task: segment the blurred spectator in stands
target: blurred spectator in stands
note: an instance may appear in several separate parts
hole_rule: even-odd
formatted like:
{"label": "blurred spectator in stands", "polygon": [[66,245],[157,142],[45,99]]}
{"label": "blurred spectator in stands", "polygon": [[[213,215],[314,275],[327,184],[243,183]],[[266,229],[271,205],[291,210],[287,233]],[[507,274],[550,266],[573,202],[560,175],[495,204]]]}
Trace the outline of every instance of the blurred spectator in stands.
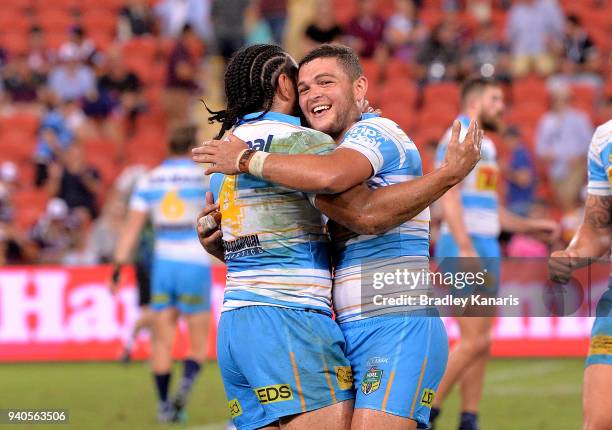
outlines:
{"label": "blurred spectator in stands", "polygon": [[246,11],[250,4],[250,0],[212,0],[211,14],[218,51],[225,60],[229,60],[233,54],[244,45],[245,41],[244,16]]}
{"label": "blurred spectator in stands", "polygon": [[56,61],[56,56],[53,51],[47,46],[43,30],[39,26],[34,26],[30,29],[27,53],[27,63],[35,78],[42,82],[46,81],[52,64]]}
{"label": "blurred spectator in stands", "polygon": [[561,210],[566,211],[573,209],[578,199],[579,194],[585,182],[586,174],[586,160],[589,143],[593,132],[593,128],[589,118],[584,112],[571,107],[571,93],[569,87],[561,85],[551,91],[551,103],[552,109],[543,116],[538,125],[536,135],[536,152],[539,159],[548,165],[548,173],[557,202]]}
{"label": "blurred spectator in stands", "polygon": [[142,84],[137,74],[136,74],[127,67],[119,51],[115,50],[108,53],[105,66],[106,70],[100,77],[98,81],[98,90],[109,95],[114,111],[128,120],[128,136],[134,133],[136,117],[146,109],[146,103],[142,89]]}
{"label": "blurred spectator in stands", "polygon": [[104,207],[99,218],[94,222],[87,241],[87,246],[90,253],[95,256],[95,262],[103,264],[112,262],[115,246],[123,225],[127,207],[124,201],[117,197],[110,199]]}
{"label": "blurred spectator in stands", "polygon": [[[185,26],[188,25],[193,29],[200,39],[208,42],[212,40],[213,36],[211,20],[211,2],[215,0],[162,0],[155,6],[154,13],[158,20],[162,35],[166,37],[176,38],[180,36]],[[233,7],[231,0],[224,0],[225,7],[229,8]],[[240,16],[240,24],[242,24],[242,16]]]}
{"label": "blurred spectator in stands", "polygon": [[49,177],[47,183],[49,195],[63,199],[71,210],[79,208],[87,210],[88,214],[92,219],[96,218],[98,211],[97,199],[101,191],[102,185],[100,179],[100,175],[97,169],[88,165],[85,160],[82,148],[78,145],[73,145],[64,151],[58,159],[49,168]]}
{"label": "blurred spectator in stands", "polygon": [[466,11],[470,13],[476,20],[478,23],[482,24],[490,22],[492,15],[493,2],[490,0],[467,0]]}
{"label": "blurred spectator in stands", "polygon": [[418,20],[416,8],[413,0],[395,0],[395,12],[389,19],[386,24],[385,31],[385,40],[391,49],[393,56],[407,62],[411,62],[416,54],[417,47],[427,38],[427,28]]}
{"label": "blurred spectator in stands", "polygon": [[513,126],[509,126],[503,134],[504,147],[508,150],[509,156],[508,162],[503,164],[503,172],[508,185],[506,196],[506,205],[510,211],[524,217],[528,216],[531,210],[531,206],[535,198],[535,191],[537,179],[537,174],[534,162],[522,139],[519,129]]}
{"label": "blurred spectator in stands", "polygon": [[65,253],[69,249],[71,242],[71,234],[75,227],[75,218],[70,215],[67,203],[58,198],[52,198],[47,205],[46,212],[39,219],[33,228],[30,234],[30,238],[37,248],[38,255],[36,259],[38,263],[55,264],[60,263]]}
{"label": "blurred spectator in stands", "polygon": [[[550,253],[549,244],[539,239],[535,236],[518,233],[512,235],[507,247],[507,251],[508,257],[529,258],[547,258]],[[535,219],[550,219],[551,217],[549,205],[545,200],[535,200],[532,205],[531,208],[526,216]]]}
{"label": "blurred spectator in stands", "polygon": [[[274,43],[281,46],[283,45],[283,41],[287,16],[287,0],[255,0],[255,3],[258,7],[262,18],[268,25],[271,31],[273,37]],[[321,13],[318,10],[317,13]]]}
{"label": "blurred spectator in stands", "polygon": [[548,77],[555,69],[555,58],[551,51],[554,46],[561,40],[563,29],[563,14],[555,1],[537,0],[518,0],[513,3],[508,14],[506,31],[513,55],[513,72],[515,76],[522,76],[534,69],[540,74]]}
{"label": "blurred spectator in stands", "polygon": [[10,195],[19,185],[17,181],[18,177],[18,172],[17,165],[12,161],[3,161],[0,165],[0,186],[4,187]]}
{"label": "blurred spectator in stands", "polygon": [[35,75],[29,67],[26,55],[17,55],[6,67],[4,73],[4,81],[3,79],[4,88],[13,103],[21,103],[30,104],[37,101],[37,94],[38,90],[45,82]]}
{"label": "blurred spectator in stands", "polygon": [[460,47],[458,46],[456,35],[449,24],[443,22],[434,28],[427,41],[423,44],[416,57],[417,63],[415,69],[417,77],[423,82],[429,81],[450,80],[458,79],[459,73]]}
{"label": "blurred spectator in stands", "polygon": [[592,85],[599,86],[602,84],[602,79],[599,73],[601,65],[600,55],[594,43],[583,26],[579,17],[575,15],[569,15],[565,22],[565,34],[563,40],[556,47],[556,51],[561,61],[559,74],[550,79],[553,86],[558,82],[563,81],[567,83]]}
{"label": "blurred spectator in stands", "polygon": [[69,29],[69,40],[60,46],[60,53],[65,49],[69,49],[76,53],[77,59],[81,62],[90,66],[96,66],[100,64],[103,59],[102,53],[96,49],[95,43],[91,39],[87,38],[85,31],[80,25],[75,25]]}
{"label": "blurred spectator in stands", "polygon": [[331,0],[317,0],[315,10],[313,21],[306,27],[304,35],[304,51],[307,52],[324,43],[330,43],[339,42],[343,33],[342,29],[337,22],[334,13],[333,5]]}
{"label": "blurred spectator in stands", "polygon": [[53,68],[49,76],[49,88],[56,93],[62,101],[69,101],[78,100],[84,97],[89,93],[95,92],[95,76],[91,68],[81,62],[79,52],[74,46],[68,45],[63,45],[59,52],[60,64]]}
{"label": "blurred spectator in stands", "polygon": [[510,59],[508,46],[496,37],[496,31],[493,23],[489,22],[480,25],[477,33],[474,39],[462,60],[465,75],[470,75],[476,73],[488,78],[495,76],[497,79],[508,82],[510,79]]}
{"label": "blurred spectator in stands", "polygon": [[168,118],[168,124],[170,128],[185,122],[188,118],[188,114],[193,96],[197,94],[198,86],[196,82],[197,68],[197,60],[188,47],[188,41],[193,32],[190,26],[186,25],[176,43],[169,56],[167,70],[166,85],[163,100]]}
{"label": "blurred spectator in stands", "polygon": [[127,0],[124,7],[120,10],[117,25],[117,36],[120,41],[125,41],[134,37],[138,37],[151,34],[155,23],[154,16],[150,8],[147,0]]}
{"label": "blurred spectator in stands", "polygon": [[74,222],[70,234],[70,243],[68,248],[62,258],[61,263],[62,265],[71,266],[83,266],[94,265],[98,263],[97,257],[93,250],[88,247],[89,241],[89,237],[87,231],[87,223],[75,213],[74,215]]}
{"label": "blurred spectator in stands", "polygon": [[50,163],[57,159],[64,150],[74,143],[75,137],[60,107],[57,95],[52,92],[48,91],[41,94],[42,101],[45,105],[41,118],[39,129],[35,156],[36,170],[35,184],[40,187],[45,183],[48,176],[48,167]]}
{"label": "blurred spectator in stands", "polygon": [[384,39],[385,20],[378,14],[378,4],[377,0],[357,0],[358,4],[358,8],[357,15],[350,20],[345,29],[346,39],[347,44],[353,48],[362,58],[369,58],[383,56],[385,47],[383,43]]}
{"label": "blurred spectator in stands", "polygon": [[0,168],[0,266],[11,264],[26,263],[29,259],[31,250],[27,243],[26,239],[14,225],[15,213],[11,198],[11,190],[15,177],[8,172],[6,161]]}
{"label": "blurred spectator in stands", "polygon": [[244,18],[245,40],[245,44],[249,46],[257,44],[275,44],[271,30],[267,22],[262,17],[258,6],[256,2],[254,2],[246,9]]}

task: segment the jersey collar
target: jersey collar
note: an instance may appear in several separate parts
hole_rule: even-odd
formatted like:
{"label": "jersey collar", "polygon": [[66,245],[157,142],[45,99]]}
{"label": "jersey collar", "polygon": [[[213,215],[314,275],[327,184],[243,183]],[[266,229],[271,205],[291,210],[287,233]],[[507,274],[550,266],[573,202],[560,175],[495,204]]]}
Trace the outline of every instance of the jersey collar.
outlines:
{"label": "jersey collar", "polygon": [[380,117],[380,115],[376,113],[362,113],[360,120],[365,120],[373,118]]}
{"label": "jersey collar", "polygon": [[277,112],[268,111],[260,118],[257,118],[264,112],[257,112],[246,114],[240,122],[239,120],[239,125],[255,119],[262,120],[271,120],[290,124],[299,126],[301,125],[301,121],[299,117],[297,117]]}

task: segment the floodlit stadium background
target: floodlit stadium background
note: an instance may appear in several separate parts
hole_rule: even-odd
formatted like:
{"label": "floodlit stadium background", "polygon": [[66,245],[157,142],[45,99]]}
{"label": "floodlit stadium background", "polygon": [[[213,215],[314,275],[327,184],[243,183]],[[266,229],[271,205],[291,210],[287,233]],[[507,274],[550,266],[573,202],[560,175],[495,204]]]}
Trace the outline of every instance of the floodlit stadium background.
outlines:
{"label": "floodlit stadium background", "polygon": [[[153,428],[154,395],[145,362],[123,367],[114,363],[136,315],[136,293],[129,273],[119,294],[112,298],[106,287],[110,272],[108,264],[123,217],[130,182],[138,173],[159,163],[165,156],[167,131],[188,119],[201,126],[201,138],[213,136],[201,98],[213,109],[223,107],[223,59],[246,43],[269,43],[276,39],[297,58],[326,38],[349,44],[360,52],[369,84],[368,101],[402,126],[420,149],[426,171],[431,170],[436,143],[458,112],[459,81],[474,74],[493,75],[504,81],[509,132],[491,135],[498,147],[504,180],[499,188],[509,208],[529,216],[550,216],[561,222],[565,244],[581,220],[587,147],[593,127],[612,117],[612,19],[612,0],[534,0],[546,13],[526,15],[519,0],[422,0],[418,1],[358,0],[9,0],[0,9],[0,363],[0,407],[70,408],[72,428]],[[579,427],[581,373],[591,319],[575,318],[562,322],[552,319],[523,319],[497,325],[493,354],[500,358],[490,365],[481,416],[485,428],[573,429]],[[219,428],[228,414],[216,365],[210,364],[196,387],[187,428]],[[506,256],[546,257],[547,246],[521,236],[503,237]],[[65,152],[75,170],[85,170],[95,183],[87,192],[49,158],[50,146]],[[219,264],[214,271],[214,299],[220,303],[225,269]],[[138,359],[148,355],[147,335],[142,336],[134,352]],[[179,335],[176,356],[183,353],[186,341]],[[433,208],[432,241],[440,212]],[[449,337],[457,337],[457,327],[448,319]],[[67,67],[78,71],[72,80],[66,73]],[[180,36],[185,23],[192,29]]]}

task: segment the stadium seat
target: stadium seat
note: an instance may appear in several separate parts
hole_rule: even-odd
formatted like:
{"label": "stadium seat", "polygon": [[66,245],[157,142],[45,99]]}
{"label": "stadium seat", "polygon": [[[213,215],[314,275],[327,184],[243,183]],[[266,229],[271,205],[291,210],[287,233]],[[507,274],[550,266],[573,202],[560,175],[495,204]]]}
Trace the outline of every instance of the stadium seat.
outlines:
{"label": "stadium seat", "polygon": [[34,0],[12,0],[6,2],[2,5],[3,13],[7,13],[9,11],[13,11],[21,13],[25,10],[31,8],[34,3]]}
{"label": "stadium seat", "polygon": [[412,81],[404,78],[405,79],[395,79],[387,81],[384,85],[381,92],[381,105],[385,106],[388,101],[397,101],[402,103],[410,109],[415,107],[418,96],[418,90]]}
{"label": "stadium seat", "polygon": [[117,16],[107,10],[101,9],[95,9],[93,10],[87,10],[81,18],[81,22],[88,33],[97,32],[106,32],[112,35],[115,33],[117,22]]}
{"label": "stadium seat", "polygon": [[455,106],[450,106],[442,101],[437,104],[428,105],[427,108],[419,112],[418,117],[418,127],[425,128],[431,128],[429,127],[437,128],[439,127],[443,129],[450,127],[457,114],[457,110]]}
{"label": "stadium seat", "polygon": [[49,198],[47,193],[44,190],[30,189],[29,190],[17,191],[12,194],[12,200],[17,209],[18,210],[24,208],[35,208],[39,210],[39,213],[43,211]]}
{"label": "stadium seat", "polygon": [[380,67],[379,63],[374,60],[370,59],[361,59],[361,62],[364,73],[368,80],[372,82],[377,82],[380,78]]}
{"label": "stadium seat", "polygon": [[536,126],[539,121],[546,111],[546,108],[537,104],[524,104],[520,105],[516,105],[506,113],[508,123],[532,127]]}
{"label": "stadium seat", "polygon": [[400,99],[385,101],[381,106],[384,117],[388,118],[396,122],[408,134],[414,130],[416,123],[417,125],[416,116],[413,106]]}
{"label": "stadium seat", "polygon": [[35,135],[38,129],[39,121],[39,117],[31,113],[24,111],[20,112],[16,112],[9,116],[0,116],[0,132],[10,132],[14,130],[33,136]]}
{"label": "stadium seat", "polygon": [[45,40],[47,45],[50,49],[57,50],[63,44],[68,41],[68,33],[65,31],[53,31],[55,32],[50,32],[45,35]]}
{"label": "stadium seat", "polygon": [[431,105],[439,104],[442,100],[448,107],[456,110],[459,104],[459,99],[460,91],[459,87],[456,83],[448,82],[443,82],[439,83],[435,83],[427,85],[424,90],[423,97],[425,108],[427,108]]}
{"label": "stadium seat", "polygon": [[94,43],[96,48],[101,51],[107,51],[113,43],[114,38],[113,33],[111,33],[106,30],[95,30],[87,33],[87,37],[91,39]]}
{"label": "stadium seat", "polygon": [[0,36],[0,42],[2,47],[5,48],[10,55],[16,55],[25,54],[28,48],[28,44],[26,36],[24,33],[14,33],[6,33]]}
{"label": "stadium seat", "polygon": [[46,10],[48,9],[42,9],[35,20],[46,32],[67,32],[71,26],[75,24],[74,18],[66,11],[54,9]]}
{"label": "stadium seat", "polygon": [[152,62],[158,50],[158,43],[156,39],[152,37],[139,37],[137,38],[132,38],[124,43],[121,49],[124,60],[135,58],[142,58]]}
{"label": "stadium seat", "polygon": [[4,10],[0,14],[0,31],[9,33],[19,33],[25,35],[29,30],[31,26],[30,19],[22,13],[18,11]]}
{"label": "stadium seat", "polygon": [[548,91],[544,82],[542,79],[534,76],[530,76],[522,79],[517,80],[513,83],[512,90],[512,99],[514,103],[523,103],[528,101],[535,103],[545,103],[548,99]]}
{"label": "stadium seat", "polygon": [[14,161],[19,162],[31,159],[34,155],[35,143],[35,137],[29,134],[19,130],[5,130],[0,136],[0,145],[2,148],[3,156]]}
{"label": "stadium seat", "polygon": [[391,59],[387,65],[385,71],[386,79],[391,80],[403,79],[405,80],[411,78],[411,70],[410,66],[407,62],[396,59]]}
{"label": "stadium seat", "polygon": [[345,25],[349,22],[351,18],[355,16],[356,12],[356,6],[354,0],[333,0],[334,12],[335,17],[337,21],[341,26]]}

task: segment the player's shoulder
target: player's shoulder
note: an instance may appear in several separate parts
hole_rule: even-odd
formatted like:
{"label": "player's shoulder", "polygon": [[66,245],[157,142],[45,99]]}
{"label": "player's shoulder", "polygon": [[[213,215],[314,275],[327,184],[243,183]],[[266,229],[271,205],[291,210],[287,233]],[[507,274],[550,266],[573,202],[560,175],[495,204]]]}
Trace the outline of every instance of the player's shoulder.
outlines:
{"label": "player's shoulder", "polygon": [[612,143],[612,119],[596,128],[591,141],[589,151],[589,155],[597,157],[601,155]]}
{"label": "player's shoulder", "polygon": [[396,122],[391,119],[371,114],[364,114],[364,116],[351,127],[347,132],[347,136],[361,135],[366,136],[380,140],[391,140],[407,142],[412,142],[411,140],[401,127]]}

